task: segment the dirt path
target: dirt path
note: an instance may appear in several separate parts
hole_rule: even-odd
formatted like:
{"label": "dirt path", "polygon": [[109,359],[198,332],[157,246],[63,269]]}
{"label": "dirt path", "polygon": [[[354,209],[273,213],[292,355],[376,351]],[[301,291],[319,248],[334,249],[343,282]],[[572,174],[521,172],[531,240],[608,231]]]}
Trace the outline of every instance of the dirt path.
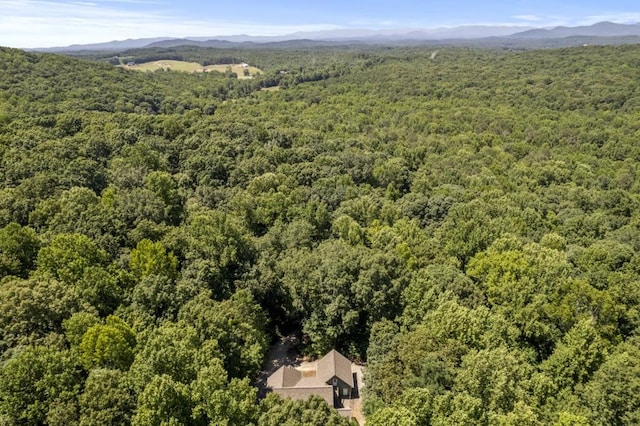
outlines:
{"label": "dirt path", "polygon": [[270,348],[269,356],[261,373],[256,382],[256,385],[258,389],[258,398],[261,399],[266,396],[266,390],[267,378],[282,366],[287,365],[297,365],[299,355],[295,348],[298,342],[295,335],[291,334],[283,337]]}
{"label": "dirt path", "polygon": [[352,364],[352,371],[356,376],[356,380],[357,392],[358,398],[352,399],[352,414],[353,418],[357,420],[358,424],[362,426],[365,424],[365,420],[361,405],[362,401],[362,393],[364,386],[363,370],[363,366],[355,364]]}

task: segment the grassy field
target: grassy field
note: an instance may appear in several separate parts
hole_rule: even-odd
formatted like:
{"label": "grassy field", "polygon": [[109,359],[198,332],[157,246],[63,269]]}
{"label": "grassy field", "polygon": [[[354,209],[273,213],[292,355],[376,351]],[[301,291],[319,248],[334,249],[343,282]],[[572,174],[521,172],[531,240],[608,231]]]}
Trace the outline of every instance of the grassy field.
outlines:
{"label": "grassy field", "polygon": [[215,71],[223,73],[230,69],[233,72],[237,74],[239,79],[248,78],[253,78],[254,75],[262,73],[262,71],[258,68],[250,66],[246,68],[249,72],[248,76],[243,75],[245,68],[240,64],[218,65],[211,65],[204,67],[200,63],[171,60],[160,60],[151,62],[132,65],[123,65],[124,68],[139,71],[155,71],[161,69],[185,72],[211,72]]}

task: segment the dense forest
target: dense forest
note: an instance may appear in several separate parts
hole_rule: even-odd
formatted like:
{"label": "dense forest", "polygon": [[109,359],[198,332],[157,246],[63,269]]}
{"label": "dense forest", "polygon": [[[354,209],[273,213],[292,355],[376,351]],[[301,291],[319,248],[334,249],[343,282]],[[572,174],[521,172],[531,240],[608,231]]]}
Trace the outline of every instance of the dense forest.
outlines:
{"label": "dense forest", "polygon": [[258,78],[243,81],[220,73],[134,72],[100,61],[0,48],[0,425],[350,425],[322,400],[286,401],[273,394],[259,402],[254,384],[272,343],[284,334],[299,333],[303,353],[314,358],[333,348],[366,364],[364,404],[368,425],[639,425],[640,421],[640,50],[640,46],[586,47],[518,52],[461,48],[379,47],[229,51],[199,48],[125,52],[135,59],[177,58],[205,64],[244,60],[265,70]]}

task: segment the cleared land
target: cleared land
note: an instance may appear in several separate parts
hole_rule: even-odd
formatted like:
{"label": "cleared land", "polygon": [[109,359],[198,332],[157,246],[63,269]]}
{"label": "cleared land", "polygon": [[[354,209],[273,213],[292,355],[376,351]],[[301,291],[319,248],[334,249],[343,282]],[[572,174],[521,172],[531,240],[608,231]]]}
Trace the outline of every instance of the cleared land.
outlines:
{"label": "cleared land", "polygon": [[[238,79],[249,78],[253,78],[255,75],[263,73],[261,69],[251,66],[246,67],[241,64],[233,64],[211,65],[204,67],[200,64],[195,62],[190,62],[171,60],[160,60],[145,63],[130,65],[121,65],[125,68],[138,71],[154,71],[162,69],[175,71],[188,72],[219,72],[224,73],[230,70],[238,75]],[[248,70],[249,76],[245,75],[245,70]]]}

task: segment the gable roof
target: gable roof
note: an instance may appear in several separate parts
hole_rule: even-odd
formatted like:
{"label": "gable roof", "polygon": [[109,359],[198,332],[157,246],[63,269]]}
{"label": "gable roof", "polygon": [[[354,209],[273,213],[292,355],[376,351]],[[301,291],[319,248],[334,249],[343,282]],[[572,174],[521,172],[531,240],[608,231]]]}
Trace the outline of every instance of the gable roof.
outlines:
{"label": "gable roof", "polygon": [[296,369],[292,367],[288,366],[284,366],[277,369],[272,375],[267,378],[267,383],[269,387],[273,388],[277,388],[294,387],[299,382],[302,377],[302,373]]}
{"label": "gable roof", "polygon": [[354,386],[351,368],[351,361],[335,350],[332,350],[317,362],[317,372],[316,374],[319,379],[326,383],[330,381],[335,377],[336,377],[351,387]]}
{"label": "gable roof", "polygon": [[352,388],[354,387],[353,376],[351,368],[351,361],[335,350],[332,350],[315,363],[315,369],[302,371],[292,366],[282,366],[267,378],[267,386],[272,389],[301,388],[323,388],[327,386],[332,387],[334,378],[338,378],[343,383]]}
{"label": "gable roof", "polygon": [[296,400],[305,400],[314,395],[318,396],[325,400],[328,405],[332,407],[335,407],[334,391],[332,386],[326,385],[318,387],[299,387],[277,388],[273,390],[283,398],[290,398]]}

